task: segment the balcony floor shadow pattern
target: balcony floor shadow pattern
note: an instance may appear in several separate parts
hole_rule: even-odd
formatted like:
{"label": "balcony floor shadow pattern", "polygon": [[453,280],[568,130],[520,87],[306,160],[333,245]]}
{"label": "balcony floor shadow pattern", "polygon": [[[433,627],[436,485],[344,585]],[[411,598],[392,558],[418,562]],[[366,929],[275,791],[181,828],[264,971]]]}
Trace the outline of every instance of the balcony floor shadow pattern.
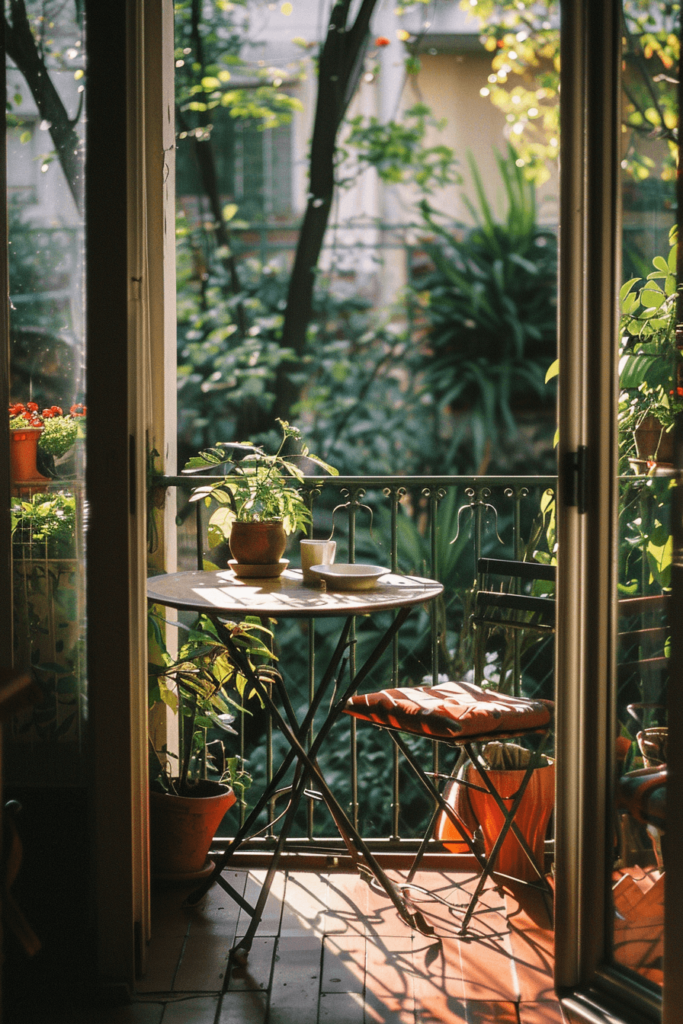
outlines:
{"label": "balcony floor shadow pattern", "polygon": [[[185,892],[178,888],[159,890],[153,898],[153,938],[149,948],[147,970],[132,1005],[89,1018],[87,1024],[567,1024],[552,988],[553,938],[549,917],[541,894],[522,886],[501,891],[488,887],[472,921],[471,939],[458,938],[459,918],[434,898],[417,893],[414,898],[437,933],[433,938],[412,931],[403,923],[385,894],[376,892],[354,873],[278,872],[253,949],[241,963],[229,957],[229,949],[248,924],[243,914],[223,890],[215,886],[196,909],[182,908]],[[460,874],[424,871],[414,881],[444,899],[465,905],[477,877],[471,872]],[[231,883],[252,903],[265,871],[226,872]]]}

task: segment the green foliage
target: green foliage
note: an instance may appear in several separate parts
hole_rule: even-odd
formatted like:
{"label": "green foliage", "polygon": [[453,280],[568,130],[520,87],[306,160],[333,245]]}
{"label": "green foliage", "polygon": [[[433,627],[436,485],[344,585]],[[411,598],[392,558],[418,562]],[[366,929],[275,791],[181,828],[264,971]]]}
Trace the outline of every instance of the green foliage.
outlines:
{"label": "green foliage", "polygon": [[620,404],[619,409],[620,451],[623,460],[634,453],[633,431],[648,415],[654,416],[666,430],[672,429],[677,414],[683,411],[683,390],[678,385],[678,369],[681,363],[681,354],[675,343],[677,288],[676,277],[677,255],[677,231],[674,226],[670,234],[671,247],[667,259],[657,255],[653,261],[654,269],[643,282],[637,278],[627,281],[620,290],[621,316]]}
{"label": "green foliage", "polygon": [[545,382],[545,371],[555,352],[557,252],[555,235],[537,225],[533,185],[526,181],[511,152],[507,160],[497,157],[507,199],[507,213],[504,222],[496,222],[484,192],[481,179],[471,155],[469,161],[479,205],[468,204],[477,226],[459,234],[440,225],[426,200],[421,205],[424,223],[433,236],[423,244],[434,266],[415,287],[415,299],[424,321],[425,367],[425,384],[443,407],[467,412],[464,422],[471,433],[475,464],[481,460],[487,447],[506,434],[516,434],[515,406],[523,405],[547,406],[553,397]]}
{"label": "green foliage", "polygon": [[[446,121],[435,121],[428,106],[419,103],[402,113],[401,120],[382,123],[375,117],[356,116],[349,121],[350,130],[343,147],[339,147],[338,163],[349,157],[349,150],[354,150],[359,163],[374,166],[381,180],[389,184],[397,184],[412,181],[425,193],[431,193],[437,188],[460,183],[462,179],[455,169],[456,160],[452,149],[444,145],[428,146],[423,145],[428,127],[444,129]],[[351,178],[339,184],[351,184],[355,179]]]}
{"label": "green foliage", "polygon": [[[287,534],[307,527],[311,521],[311,515],[297,486],[304,482],[304,474],[296,460],[306,460],[331,475],[338,475],[338,471],[311,453],[302,440],[301,431],[282,420],[277,420],[283,433],[277,452],[269,456],[262,447],[247,443],[220,442],[218,447],[205,450],[186,462],[185,473],[204,473],[230,463],[231,473],[222,476],[216,484],[206,484],[194,489],[190,501],[204,500],[208,508],[214,500],[221,506],[211,517],[209,527],[210,539],[216,544],[228,539],[233,522],[262,522],[281,521]],[[289,442],[295,442],[299,447],[298,453],[282,454]],[[243,456],[238,464],[233,463],[233,456],[229,452]]]}
{"label": "green foliage", "polygon": [[[243,259],[237,269],[240,291],[233,293],[229,275],[221,258],[223,254],[212,233],[199,226],[192,228],[181,213],[177,222],[179,444],[182,458],[213,443],[222,436],[227,439],[250,434],[265,420],[274,400],[274,384],[277,368],[289,355],[279,344],[286,293],[286,276],[274,262],[264,265],[253,259]],[[240,306],[246,319],[247,330],[243,336],[238,327]]]}
{"label": "green foliage", "polygon": [[62,457],[74,444],[78,435],[79,425],[78,420],[71,417],[55,416],[44,421],[44,428],[39,440],[39,448],[56,458]]}
{"label": "green foliage", "polygon": [[[540,184],[549,177],[549,164],[559,156],[560,6],[557,0],[478,0],[474,5],[468,0],[461,0],[461,6],[478,21],[485,48],[492,54],[491,74],[483,92],[505,114],[510,133],[510,141],[528,178]],[[632,0],[623,7],[623,123],[627,137],[625,169],[636,182],[645,179],[654,171],[654,160],[638,148],[638,138],[659,138],[667,142],[668,154],[660,173],[665,180],[674,181],[677,149],[677,103],[675,75],[680,53],[679,32],[680,4],[669,0]]]}
{"label": "green foliage", "polygon": [[27,558],[70,558],[75,556],[76,505],[74,495],[67,493],[37,493],[28,498],[14,503],[11,507],[11,531],[16,557]]}
{"label": "green foliage", "polygon": [[[182,0],[174,4],[176,45],[175,52],[176,73],[175,77],[176,103],[183,122],[179,140],[196,137],[198,141],[207,141],[211,134],[210,113],[224,108],[232,118],[253,122],[263,131],[291,121],[293,111],[301,109],[301,103],[281,89],[283,81],[292,74],[272,67],[252,71],[242,54],[248,29],[246,0],[227,3],[223,0],[204,0],[199,11],[199,20],[194,20],[198,7],[195,0]],[[240,72],[253,80],[247,88],[242,84],[235,86],[234,75]]]}
{"label": "green foliage", "polygon": [[[177,781],[170,777],[170,772],[166,772],[166,784],[177,795],[189,794],[193,781],[206,777],[212,762],[207,751],[207,733],[215,728],[222,735],[235,733],[233,708],[244,714],[244,700],[253,695],[246,692],[247,680],[235,664],[214,623],[207,616],[200,616],[191,628],[174,623],[186,631],[186,638],[174,660],[166,647],[162,626],[164,621],[152,607],[148,617],[149,640],[162,664],[149,664],[149,707],[162,702],[181,716],[179,770]],[[249,660],[264,663],[273,658],[270,649],[261,637],[272,638],[271,632],[256,619],[248,618],[243,622],[222,624],[232,641]],[[247,788],[244,773],[238,770],[235,761],[234,774],[241,777],[240,788]]]}

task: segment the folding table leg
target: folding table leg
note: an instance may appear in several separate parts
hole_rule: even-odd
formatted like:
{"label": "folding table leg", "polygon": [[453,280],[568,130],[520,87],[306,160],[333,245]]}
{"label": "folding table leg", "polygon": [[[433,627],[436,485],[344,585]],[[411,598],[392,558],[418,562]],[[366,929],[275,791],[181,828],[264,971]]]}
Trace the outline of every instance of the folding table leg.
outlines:
{"label": "folding table leg", "polygon": [[[303,776],[293,793],[267,878],[271,883],[300,798],[306,787],[306,773],[317,783],[323,798],[355,863],[359,853],[368,864],[367,870],[373,874],[389,896],[403,920],[427,934],[434,934],[420,912],[410,913],[399,890],[388,877],[348,818],[327,785],[315,759],[319,748],[332,725],[341,714],[347,701],[380,658],[410,613],[410,607],[403,607],[399,612],[359,671],[355,674],[343,696],[328,714],[309,752],[301,745],[309,724],[310,712],[302,726],[298,726],[287,694],[285,698],[285,712],[291,723],[287,722],[264,685],[240,649],[235,646],[227,630],[217,623],[218,632],[236,663],[268,708],[274,722],[285,737],[303,769]],[[262,892],[247,934],[239,944],[240,948],[247,949],[253,939],[267,895]]]}

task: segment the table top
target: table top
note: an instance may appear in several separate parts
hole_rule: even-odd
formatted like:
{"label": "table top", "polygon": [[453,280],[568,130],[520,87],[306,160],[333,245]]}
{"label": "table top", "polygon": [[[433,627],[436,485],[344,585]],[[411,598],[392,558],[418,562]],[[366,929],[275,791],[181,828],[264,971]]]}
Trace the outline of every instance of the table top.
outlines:
{"label": "table top", "polygon": [[372,589],[355,591],[324,590],[319,584],[304,584],[300,570],[286,570],[280,577],[267,579],[238,579],[231,570],[182,572],[150,577],[147,585],[148,599],[152,602],[175,608],[206,613],[214,612],[241,616],[252,615],[275,618],[356,615],[428,602],[443,592],[443,586],[438,582],[414,576],[404,576],[387,572]]}

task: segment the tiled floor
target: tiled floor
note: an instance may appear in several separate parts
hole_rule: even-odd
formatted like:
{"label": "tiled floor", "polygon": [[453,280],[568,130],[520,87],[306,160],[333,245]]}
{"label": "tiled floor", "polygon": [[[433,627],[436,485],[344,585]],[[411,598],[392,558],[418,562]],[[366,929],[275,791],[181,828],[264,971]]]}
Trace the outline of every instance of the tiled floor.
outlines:
{"label": "tiled floor", "polygon": [[[428,938],[405,927],[386,896],[375,892],[356,875],[343,873],[278,873],[258,935],[248,957],[238,964],[228,954],[236,935],[244,933],[245,917],[223,891],[215,887],[197,909],[182,909],[183,890],[160,890],[154,897],[154,935],[149,951],[147,971],[133,1005],[93,1018],[92,1024],[562,1024],[564,1019],[552,989],[553,938],[542,896],[527,887],[502,894],[490,888],[475,915],[471,941],[457,938],[458,919],[441,902],[426,898],[421,908],[437,932]],[[425,872],[415,881],[453,903],[463,904],[473,876]],[[251,903],[264,872],[231,872],[230,881]]]}

